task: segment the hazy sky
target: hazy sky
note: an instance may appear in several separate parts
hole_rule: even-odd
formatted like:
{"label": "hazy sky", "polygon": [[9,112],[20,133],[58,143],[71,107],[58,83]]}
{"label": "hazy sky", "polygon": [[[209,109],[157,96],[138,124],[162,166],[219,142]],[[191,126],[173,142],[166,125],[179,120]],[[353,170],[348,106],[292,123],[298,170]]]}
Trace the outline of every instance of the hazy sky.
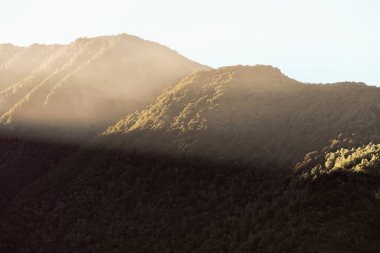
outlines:
{"label": "hazy sky", "polygon": [[364,81],[372,85],[380,85],[380,1],[376,0],[210,0],[109,0],[105,1],[93,0],[11,0],[0,2],[0,43],[9,42],[19,45],[27,45],[35,42],[44,43],[69,43],[78,37],[126,33],[161,43],[194,60],[213,67],[241,64],[247,65],[262,64],[270,64],[280,68],[284,73],[298,80],[310,82]]}

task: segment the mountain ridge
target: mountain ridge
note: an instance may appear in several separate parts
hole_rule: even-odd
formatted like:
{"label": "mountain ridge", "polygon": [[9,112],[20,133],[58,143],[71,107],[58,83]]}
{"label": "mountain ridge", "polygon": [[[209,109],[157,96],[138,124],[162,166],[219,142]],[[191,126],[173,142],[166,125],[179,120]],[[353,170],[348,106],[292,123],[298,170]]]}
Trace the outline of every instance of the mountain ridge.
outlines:
{"label": "mountain ridge", "polygon": [[70,128],[94,128],[98,129],[116,120],[124,114],[132,112],[154,98],[162,89],[177,81],[184,76],[198,70],[209,68],[194,62],[182,56],[175,51],[159,44],[143,40],[137,37],[123,34],[115,36],[101,36],[93,38],[81,38],[66,46],[62,46],[50,58],[45,61],[29,76],[12,85],[0,93],[1,111],[0,122],[12,125],[35,125],[41,127],[51,127],[61,130],[59,125],[63,124]]}
{"label": "mountain ridge", "polygon": [[[175,52],[132,36],[101,36],[93,39],[81,38],[68,45],[62,45],[48,57],[40,57],[23,72],[9,77],[21,79],[12,84],[4,82],[0,84],[8,87],[0,92],[0,203],[0,252],[196,252],[286,252],[378,252],[380,248],[380,89],[351,81],[325,85],[303,83],[288,77],[272,66],[232,66],[215,69],[193,62]],[[8,45],[9,53],[0,56],[0,64],[24,49]]]}
{"label": "mountain ridge", "polygon": [[[219,69],[199,72],[185,78],[175,86],[164,91],[153,104],[130,115],[105,131],[103,135],[113,138],[123,146],[123,142],[140,150],[144,150],[187,153],[216,157],[223,159],[245,160],[249,156],[256,164],[259,160],[274,161],[274,166],[286,166],[297,163],[305,153],[321,148],[338,134],[366,129],[379,134],[376,127],[380,122],[376,112],[380,110],[380,89],[359,83],[349,82],[327,85],[307,84],[296,81],[283,74],[276,68],[259,65],[255,67],[246,66],[224,67]],[[298,146],[297,141],[304,143]],[[264,158],[268,153],[270,157]],[[291,157],[287,162],[287,157]]]}

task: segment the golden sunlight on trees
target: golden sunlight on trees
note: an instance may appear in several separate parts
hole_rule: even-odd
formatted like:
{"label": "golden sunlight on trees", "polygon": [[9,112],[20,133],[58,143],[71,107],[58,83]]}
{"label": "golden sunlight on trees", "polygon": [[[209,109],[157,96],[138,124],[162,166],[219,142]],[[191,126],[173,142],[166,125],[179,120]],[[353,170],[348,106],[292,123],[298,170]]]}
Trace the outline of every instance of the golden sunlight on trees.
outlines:
{"label": "golden sunlight on trees", "polygon": [[[79,135],[90,131],[92,136],[100,132],[107,126],[151,102],[163,89],[178,81],[185,76],[194,72],[209,68],[191,61],[170,49],[153,42],[143,40],[133,36],[125,35],[117,36],[106,36],[89,39],[85,38],[79,39],[69,45],[57,46],[34,45],[24,49],[20,49],[6,64],[0,65],[0,72],[5,71],[0,77],[8,78],[8,72],[19,73],[13,69],[22,71],[16,77],[10,77],[8,82],[0,80],[0,122],[10,124],[16,127],[27,128],[31,126],[44,128],[46,135],[48,130],[54,135],[56,130],[66,138],[70,138],[76,130]],[[70,130],[70,135],[64,133]]]}
{"label": "golden sunlight on trees", "polygon": [[130,115],[105,131],[104,135],[108,137],[115,136],[115,142],[128,143],[129,148],[133,142],[140,149],[160,152],[164,150],[175,153],[179,152],[202,156],[209,156],[219,159],[243,160],[267,163],[281,167],[298,162],[306,153],[323,147],[340,132],[350,133],[359,130],[373,132],[380,127],[379,113],[380,93],[379,89],[359,83],[343,83],[323,85],[305,84],[289,78],[273,67],[260,65],[252,67],[246,66],[225,67],[219,69],[199,72],[185,78],[176,85],[166,90],[149,106]]}

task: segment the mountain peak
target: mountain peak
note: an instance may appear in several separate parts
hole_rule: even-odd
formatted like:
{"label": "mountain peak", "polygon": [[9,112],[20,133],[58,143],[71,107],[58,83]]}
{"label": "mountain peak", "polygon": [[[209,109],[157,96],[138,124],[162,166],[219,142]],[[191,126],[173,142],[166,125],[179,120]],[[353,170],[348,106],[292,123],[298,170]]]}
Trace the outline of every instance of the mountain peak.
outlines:
{"label": "mountain peak", "polygon": [[237,71],[247,71],[259,73],[274,74],[279,74],[279,73],[283,75],[279,68],[275,67],[271,65],[258,64],[256,65],[241,65],[225,66],[218,69],[224,70]]}
{"label": "mountain peak", "polygon": [[198,77],[209,78],[217,80],[226,84],[228,83],[231,85],[235,84],[240,86],[240,89],[244,88],[280,88],[284,86],[286,87],[297,85],[302,83],[297,81],[290,78],[282,73],[278,68],[268,65],[256,65],[252,66],[244,65],[237,65],[235,66],[231,66],[221,67],[217,69],[208,70],[200,73],[195,73],[194,76],[189,76],[190,79]]}
{"label": "mountain peak", "polygon": [[[183,123],[177,124],[178,119],[184,119],[181,115],[195,114],[198,118],[205,112],[220,112],[221,109],[216,110],[215,108],[222,108],[225,106],[234,106],[242,103],[251,97],[261,96],[262,92],[271,92],[275,91],[280,92],[284,89],[289,90],[289,88],[299,86],[301,83],[287,77],[277,68],[265,65],[247,66],[237,65],[208,70],[200,71],[186,77],[175,86],[167,90],[157,99],[155,104],[140,113],[152,116],[155,114],[153,122],[149,117],[141,117],[145,120],[137,120],[135,127],[130,125],[133,115],[124,121],[119,122],[118,127],[108,129],[108,133],[115,130],[120,131],[120,125],[129,125],[133,130],[138,126],[160,128],[167,124],[168,128],[175,126],[183,129]],[[173,120],[167,121],[168,117]],[[166,114],[161,113],[164,110]],[[165,119],[159,116],[163,115]],[[200,128],[200,125],[195,128]]]}
{"label": "mountain peak", "polygon": [[[135,146],[144,150],[162,151],[166,148],[171,152],[187,152],[193,155],[201,155],[225,159],[252,161],[264,161],[283,166],[298,161],[307,152],[320,148],[340,131],[351,132],[358,128],[376,129],[377,116],[372,111],[377,111],[380,97],[380,89],[364,86],[360,91],[355,87],[344,85],[307,85],[287,77],[277,67],[259,65],[255,66],[231,66],[197,72],[185,78],[176,85],[162,93],[155,102],[142,111],[138,111],[108,129],[103,135],[118,136],[116,142],[128,143],[129,147]],[[352,119],[348,125],[346,119]],[[363,115],[360,110],[368,112]],[[292,138],[300,138],[297,142]],[[120,138],[121,133],[126,139]],[[143,144],[149,142],[149,147]],[[302,149],[298,147],[301,142]]]}
{"label": "mountain peak", "polygon": [[[34,45],[24,49],[6,59],[6,66],[18,66],[22,63],[28,67],[24,72],[14,78],[3,79],[0,75],[0,88],[4,87],[3,91],[0,90],[0,122],[19,126],[32,125],[58,129],[70,128],[85,132],[87,128],[96,129],[100,131],[109,124],[153,101],[162,90],[177,82],[182,78],[197,71],[210,68],[193,61],[164,46],[133,36],[122,34],[113,36],[102,36],[91,38],[81,38],[68,45],[60,46],[50,46]],[[43,55],[39,51],[48,51],[45,47],[50,50]],[[34,55],[40,56],[36,62]],[[3,76],[7,76],[9,71],[5,71]]]}

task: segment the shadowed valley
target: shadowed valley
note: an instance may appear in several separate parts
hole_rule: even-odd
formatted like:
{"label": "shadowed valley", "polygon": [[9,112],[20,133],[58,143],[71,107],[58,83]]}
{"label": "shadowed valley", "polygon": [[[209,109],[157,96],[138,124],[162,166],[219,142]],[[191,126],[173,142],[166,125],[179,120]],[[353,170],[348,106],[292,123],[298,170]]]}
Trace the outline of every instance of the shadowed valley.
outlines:
{"label": "shadowed valley", "polygon": [[290,78],[274,67],[264,65],[223,67],[216,70],[194,62],[163,46],[128,35],[79,39],[68,45],[35,45],[25,48],[5,44],[0,46],[0,160],[0,252],[246,252],[377,252],[380,248],[380,180],[380,89],[362,83],[308,84]]}

